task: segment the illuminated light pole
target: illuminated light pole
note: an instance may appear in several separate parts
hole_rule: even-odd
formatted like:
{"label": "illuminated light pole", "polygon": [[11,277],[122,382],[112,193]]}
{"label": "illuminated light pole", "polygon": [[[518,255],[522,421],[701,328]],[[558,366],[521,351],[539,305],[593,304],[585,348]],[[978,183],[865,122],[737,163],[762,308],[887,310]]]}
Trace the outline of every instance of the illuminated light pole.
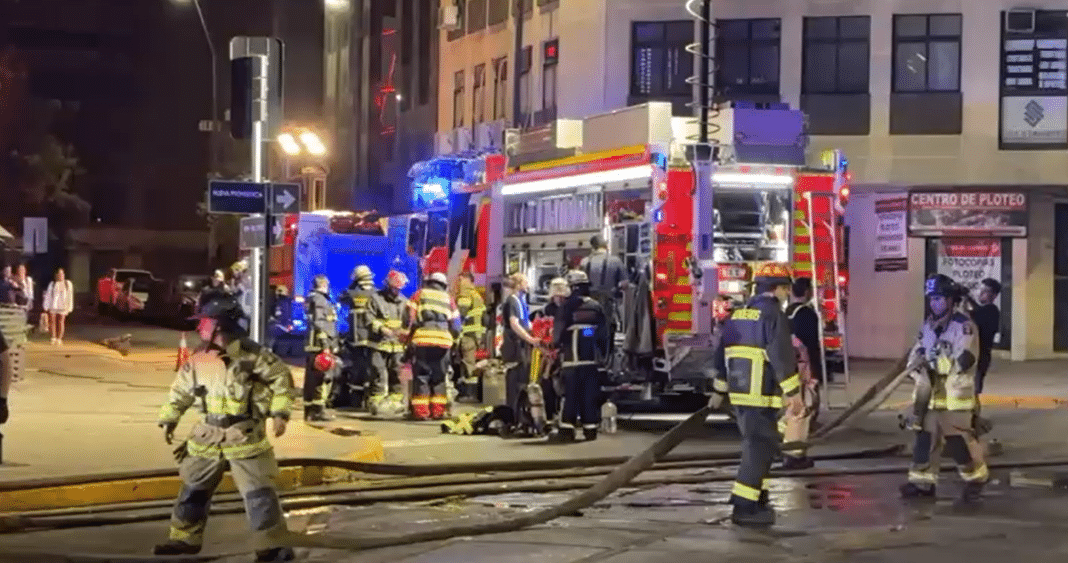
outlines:
{"label": "illuminated light pole", "polygon": [[[329,173],[322,161],[328,151],[320,136],[314,131],[305,127],[291,127],[281,133],[277,138],[278,145],[284,155],[284,180],[289,181],[292,174],[292,159],[307,155],[313,157],[324,176]],[[304,189],[308,196],[308,207],[313,210],[325,207],[325,177],[322,182],[313,182],[311,186],[305,185]],[[303,166],[300,174],[304,175]]]}

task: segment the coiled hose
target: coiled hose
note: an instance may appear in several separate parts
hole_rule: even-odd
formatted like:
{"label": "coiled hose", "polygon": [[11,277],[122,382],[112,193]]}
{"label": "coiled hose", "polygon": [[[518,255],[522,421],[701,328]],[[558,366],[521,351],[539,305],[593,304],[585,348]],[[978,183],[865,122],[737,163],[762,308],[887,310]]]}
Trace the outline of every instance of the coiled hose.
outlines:
{"label": "coiled hose", "polygon": [[[279,546],[357,551],[416,543],[446,540],[450,538],[511,532],[548,522],[562,516],[574,514],[596,503],[632,481],[637,475],[650,468],[702,425],[713,409],[704,407],[673,428],[648,448],[617,467],[601,480],[581,493],[559,505],[497,521],[465,524],[404,534],[364,537],[345,537],[284,532],[272,538],[272,544]],[[907,376],[905,357],[849,408],[813,434],[806,443],[784,443],[784,448],[809,447],[823,442],[846,424],[875,409]],[[7,551],[6,555],[19,557],[19,561],[31,561],[44,555],[56,558],[51,561],[73,561],[86,562],[119,561],[128,562],[139,561],[152,562],[161,561],[202,562],[242,553],[168,557],[139,557],[97,554],[57,555],[38,553],[15,553]],[[0,518],[0,525],[8,530],[34,528],[34,521],[21,517]],[[115,517],[100,516],[80,519],[84,526],[92,522],[115,523]],[[125,522],[153,520],[152,516],[134,515]],[[50,519],[53,527],[63,527],[61,519]],[[694,477],[675,479],[679,482],[693,481]],[[707,476],[695,476],[704,481],[716,480]],[[0,557],[6,552],[0,547]],[[573,483],[564,488],[575,488]]]}

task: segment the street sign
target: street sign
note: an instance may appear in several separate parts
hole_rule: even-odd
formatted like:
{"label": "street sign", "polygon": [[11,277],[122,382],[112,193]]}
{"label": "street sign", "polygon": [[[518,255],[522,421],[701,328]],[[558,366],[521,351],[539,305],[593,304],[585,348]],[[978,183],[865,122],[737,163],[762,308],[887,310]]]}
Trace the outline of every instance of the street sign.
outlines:
{"label": "street sign", "polygon": [[24,217],[23,238],[23,253],[27,255],[46,254],[48,251],[48,219],[44,217]]}
{"label": "street sign", "polygon": [[210,213],[241,214],[261,214],[265,212],[265,198],[266,184],[260,183],[243,181],[209,180],[208,207]]}
{"label": "street sign", "polygon": [[[239,245],[241,250],[246,250],[262,248],[265,246],[264,227],[264,216],[253,216],[240,218],[240,224]],[[272,217],[272,239],[271,246],[281,246],[283,242],[284,224],[284,217]]]}
{"label": "street sign", "polygon": [[272,213],[277,214],[285,214],[298,213],[301,211],[300,207],[302,186],[300,184],[280,183],[272,184]]}

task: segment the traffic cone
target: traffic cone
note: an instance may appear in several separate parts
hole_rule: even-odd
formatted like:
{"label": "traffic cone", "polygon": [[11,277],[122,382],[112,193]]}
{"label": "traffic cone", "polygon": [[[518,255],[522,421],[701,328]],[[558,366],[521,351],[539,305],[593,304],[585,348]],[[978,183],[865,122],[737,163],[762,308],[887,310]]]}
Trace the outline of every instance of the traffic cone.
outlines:
{"label": "traffic cone", "polygon": [[188,348],[186,336],[185,332],[182,332],[176,358],[176,371],[182,368],[190,359],[190,352]]}

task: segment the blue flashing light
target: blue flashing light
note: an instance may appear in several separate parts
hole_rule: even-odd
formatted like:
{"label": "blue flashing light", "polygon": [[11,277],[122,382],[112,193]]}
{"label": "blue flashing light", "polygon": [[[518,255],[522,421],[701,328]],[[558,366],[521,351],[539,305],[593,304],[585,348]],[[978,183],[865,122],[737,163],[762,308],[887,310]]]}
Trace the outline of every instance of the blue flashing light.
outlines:
{"label": "blue flashing light", "polygon": [[596,330],[592,327],[587,327],[589,328],[584,328],[582,331],[582,336],[585,337],[593,337],[594,335],[594,330]]}
{"label": "blue flashing light", "polygon": [[662,222],[664,217],[664,213],[662,208],[658,208],[653,214],[653,220],[656,224]]}

